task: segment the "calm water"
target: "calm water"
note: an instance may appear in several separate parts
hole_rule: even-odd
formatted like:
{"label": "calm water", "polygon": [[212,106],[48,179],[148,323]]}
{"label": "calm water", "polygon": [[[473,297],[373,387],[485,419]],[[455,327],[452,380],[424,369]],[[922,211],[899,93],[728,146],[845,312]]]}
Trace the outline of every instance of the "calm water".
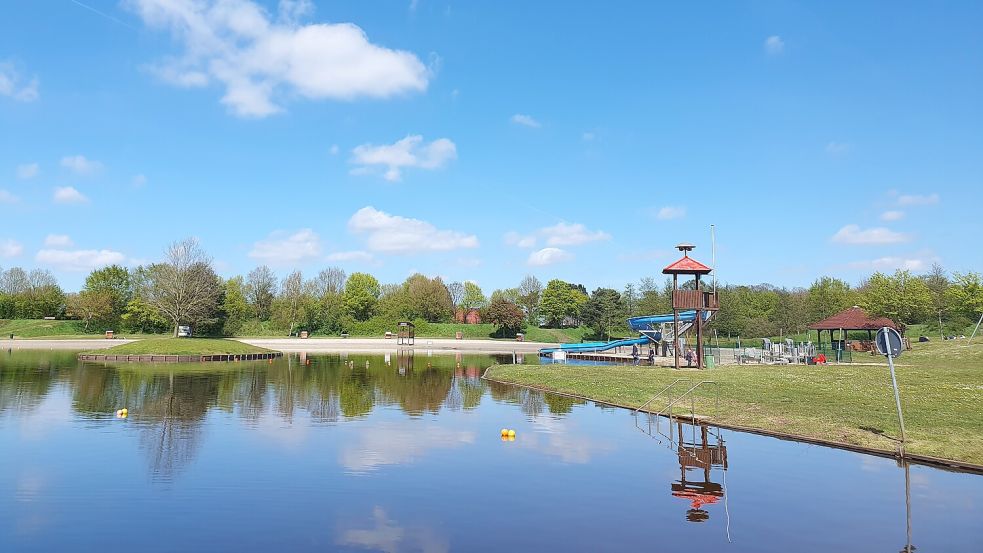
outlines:
{"label": "calm water", "polygon": [[[271,364],[228,364],[187,367],[80,364],[71,353],[0,352],[0,551],[386,551],[552,551],[901,552],[906,544],[905,471],[892,460],[723,430],[655,425],[626,411],[482,382],[478,377],[493,357],[338,355],[294,357]],[[909,468],[912,541],[919,552],[983,552],[983,477],[914,466]],[[516,441],[501,441],[502,427],[517,429]],[[130,418],[117,420],[112,411],[126,405]]]}

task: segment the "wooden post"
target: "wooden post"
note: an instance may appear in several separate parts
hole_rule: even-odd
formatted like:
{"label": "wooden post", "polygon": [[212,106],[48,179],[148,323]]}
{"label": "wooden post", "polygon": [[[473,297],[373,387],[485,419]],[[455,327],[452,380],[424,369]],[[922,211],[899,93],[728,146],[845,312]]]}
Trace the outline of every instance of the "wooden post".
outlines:
{"label": "wooden post", "polygon": [[[680,368],[679,357],[679,338],[678,334],[679,330],[679,313],[675,306],[674,297],[671,300],[673,310],[674,340],[673,348],[674,352],[674,368],[678,370]],[[678,288],[678,275],[674,273],[673,276],[673,297],[675,292]]]}
{"label": "wooden post", "polygon": [[[703,305],[702,294],[698,294],[700,301],[700,306],[696,310],[696,360],[698,369],[703,369],[703,350],[702,327],[702,309]],[[696,291],[701,292],[700,279],[698,272],[695,276]]]}

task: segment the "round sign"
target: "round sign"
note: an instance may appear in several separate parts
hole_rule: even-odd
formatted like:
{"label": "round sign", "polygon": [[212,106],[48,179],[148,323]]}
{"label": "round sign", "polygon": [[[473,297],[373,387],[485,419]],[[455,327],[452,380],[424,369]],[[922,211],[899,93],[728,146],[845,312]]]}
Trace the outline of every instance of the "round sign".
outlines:
{"label": "round sign", "polygon": [[889,354],[893,357],[897,357],[901,355],[902,349],[902,339],[900,334],[897,330],[887,327],[885,327],[878,331],[875,341],[876,347],[878,352],[885,356]]}

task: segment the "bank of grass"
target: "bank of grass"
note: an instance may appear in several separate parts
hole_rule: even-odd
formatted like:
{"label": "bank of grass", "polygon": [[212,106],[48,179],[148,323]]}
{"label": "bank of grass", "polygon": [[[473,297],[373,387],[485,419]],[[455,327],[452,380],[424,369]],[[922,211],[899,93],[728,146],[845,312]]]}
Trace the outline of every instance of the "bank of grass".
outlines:
{"label": "bank of grass", "polygon": [[119,354],[132,355],[227,355],[257,353],[267,353],[271,350],[243,343],[235,340],[207,338],[149,338],[135,341],[105,349],[91,351],[84,353],[104,355],[115,355]]}
{"label": "bank of grass", "polygon": [[[457,332],[461,332],[464,339],[499,339],[514,340],[514,337],[503,337],[498,335],[494,324],[434,323],[419,320],[414,322],[416,338],[455,338]],[[555,329],[528,327],[524,332],[526,341],[553,343],[579,343],[590,333],[589,329],[582,327]],[[367,321],[354,323],[348,330],[348,336],[355,338],[382,338],[386,331],[397,332],[396,322],[374,318]],[[238,333],[239,337],[257,338],[284,337],[287,331],[278,328],[266,321],[251,320],[246,322]],[[340,333],[329,333],[315,332],[311,337],[339,337]]]}
{"label": "bank of grass", "polygon": [[[96,328],[92,324],[87,331],[83,322],[76,320],[7,319],[0,319],[0,339],[7,339],[10,335],[14,335],[15,339],[64,339],[68,340],[81,339],[99,339],[104,338],[105,328]],[[157,334],[148,334],[121,332],[117,329],[116,335],[122,334],[128,337],[161,336]]]}
{"label": "bank of grass", "polygon": [[[634,366],[501,365],[490,368],[486,376],[494,380],[537,387],[632,407],[640,406],[677,378],[715,381],[719,390],[719,409],[715,413],[713,385],[697,390],[697,413],[722,424],[803,436],[890,452],[896,450],[900,435],[889,372],[881,357],[869,357],[873,365],[782,366],[768,365],[723,366],[699,372]],[[979,465],[983,465],[983,341],[967,346],[965,341],[917,343],[898,360],[897,373],[905,419],[909,452]],[[667,404],[663,398],[652,402],[650,408],[657,412]],[[675,412],[689,414],[689,402]],[[677,384],[677,394],[687,388]]]}

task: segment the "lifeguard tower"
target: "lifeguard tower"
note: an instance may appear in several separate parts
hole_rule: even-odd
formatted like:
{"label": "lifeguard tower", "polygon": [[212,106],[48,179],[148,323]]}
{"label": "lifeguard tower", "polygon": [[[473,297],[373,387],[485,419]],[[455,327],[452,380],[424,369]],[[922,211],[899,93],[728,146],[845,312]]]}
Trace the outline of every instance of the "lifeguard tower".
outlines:
{"label": "lifeguard tower", "polygon": [[[683,257],[663,269],[663,274],[672,275],[673,279],[672,301],[673,317],[673,334],[671,340],[674,357],[674,368],[680,368],[679,336],[680,332],[680,317],[682,313],[691,314],[695,312],[694,325],[696,329],[696,368],[704,368],[703,341],[703,327],[719,309],[719,298],[716,290],[710,291],[704,290],[700,278],[710,273],[712,269],[688,256],[689,252],[696,248],[692,244],[682,243],[675,247],[683,253]],[[694,289],[679,289],[679,275],[692,275],[694,279]]]}
{"label": "lifeguard tower", "polygon": [[415,326],[412,322],[402,321],[397,324],[398,333],[397,334],[397,345],[414,345],[415,341]]}

